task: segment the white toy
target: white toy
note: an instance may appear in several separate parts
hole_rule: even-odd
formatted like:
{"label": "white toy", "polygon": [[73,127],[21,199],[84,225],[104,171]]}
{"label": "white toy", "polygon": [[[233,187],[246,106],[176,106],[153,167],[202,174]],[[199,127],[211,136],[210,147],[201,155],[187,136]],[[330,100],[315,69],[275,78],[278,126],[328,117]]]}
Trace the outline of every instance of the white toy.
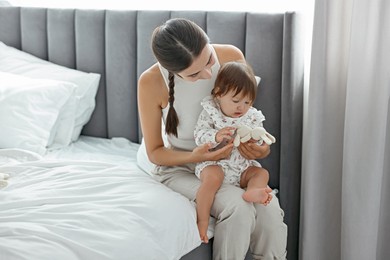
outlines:
{"label": "white toy", "polygon": [[6,187],[8,184],[7,180],[9,177],[9,175],[5,173],[0,173],[0,188]]}
{"label": "white toy", "polygon": [[244,143],[250,140],[251,139],[258,140],[261,144],[263,141],[269,145],[276,142],[276,141],[275,137],[270,134],[262,127],[257,127],[253,128],[253,129],[247,126],[243,125],[242,125],[237,128],[237,134],[235,137],[234,142],[233,142],[235,147],[238,147],[240,143]]}

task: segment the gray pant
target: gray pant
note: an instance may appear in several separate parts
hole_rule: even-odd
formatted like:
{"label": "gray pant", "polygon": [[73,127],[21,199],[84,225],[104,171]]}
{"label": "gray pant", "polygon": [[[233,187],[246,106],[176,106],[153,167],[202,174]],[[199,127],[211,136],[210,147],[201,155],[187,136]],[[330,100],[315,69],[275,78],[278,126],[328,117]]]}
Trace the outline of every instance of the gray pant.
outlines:
{"label": "gray pant", "polygon": [[[254,259],[260,259],[264,260],[273,259],[286,259],[287,227],[283,220],[284,213],[279,204],[278,199],[274,196],[270,203],[266,206],[246,202],[242,199],[243,189],[229,184],[223,184],[217,193],[211,210],[211,214],[216,220],[214,235],[213,250],[213,260],[225,260],[229,259],[236,260],[244,259],[249,247]],[[160,166],[156,168],[155,173],[156,179],[175,191],[194,201],[201,181],[194,174],[194,165],[190,164],[185,166],[173,167]]]}

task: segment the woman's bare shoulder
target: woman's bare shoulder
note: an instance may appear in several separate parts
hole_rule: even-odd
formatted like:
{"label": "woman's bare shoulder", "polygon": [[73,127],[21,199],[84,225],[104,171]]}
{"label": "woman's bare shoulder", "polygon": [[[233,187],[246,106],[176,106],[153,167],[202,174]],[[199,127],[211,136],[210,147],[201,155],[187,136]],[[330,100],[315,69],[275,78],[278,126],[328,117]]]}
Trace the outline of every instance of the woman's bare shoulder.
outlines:
{"label": "woman's bare shoulder", "polygon": [[166,96],[167,88],[159,68],[158,64],[156,63],[142,73],[139,78],[138,83],[138,90],[140,95],[142,96],[146,95],[149,99],[150,98],[154,96],[161,104],[161,98]]}
{"label": "woman's bare shoulder", "polygon": [[163,80],[157,63],[156,63],[147,69],[140,75],[139,80],[139,87],[150,85],[149,83],[154,82],[161,80]]}
{"label": "woman's bare shoulder", "polygon": [[237,47],[233,45],[229,44],[212,44],[215,50],[218,57],[220,63],[222,64],[231,61],[245,61],[245,59],[244,55],[241,50]]}

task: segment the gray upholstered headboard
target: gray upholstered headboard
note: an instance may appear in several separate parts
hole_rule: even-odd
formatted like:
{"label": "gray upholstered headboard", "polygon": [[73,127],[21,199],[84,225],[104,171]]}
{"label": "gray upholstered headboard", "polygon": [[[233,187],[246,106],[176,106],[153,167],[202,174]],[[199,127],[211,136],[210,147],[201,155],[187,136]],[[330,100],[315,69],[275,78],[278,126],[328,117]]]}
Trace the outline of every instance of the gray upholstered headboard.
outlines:
{"label": "gray upholstered headboard", "polygon": [[96,98],[97,104],[91,120],[83,129],[82,134],[101,137],[125,137],[135,142],[139,142],[142,135],[139,128],[137,106],[137,79],[141,72],[155,61],[150,49],[150,37],[153,29],[171,17],[183,17],[190,18],[204,28],[213,43],[231,43],[241,49],[257,75],[261,76],[260,90],[255,105],[262,110],[266,117],[265,126],[277,139],[277,143],[272,146],[272,154],[261,163],[270,171],[270,186],[279,189],[281,206],[286,211],[285,219],[289,227],[289,259],[295,259],[298,246],[299,202],[300,186],[303,79],[303,56],[298,44],[300,40],[297,29],[297,16],[293,13],[272,13],[185,11],[145,11],[83,10],[7,7],[1,7],[0,12],[0,41],[42,58],[58,64],[88,72],[96,72],[102,75],[99,90]]}

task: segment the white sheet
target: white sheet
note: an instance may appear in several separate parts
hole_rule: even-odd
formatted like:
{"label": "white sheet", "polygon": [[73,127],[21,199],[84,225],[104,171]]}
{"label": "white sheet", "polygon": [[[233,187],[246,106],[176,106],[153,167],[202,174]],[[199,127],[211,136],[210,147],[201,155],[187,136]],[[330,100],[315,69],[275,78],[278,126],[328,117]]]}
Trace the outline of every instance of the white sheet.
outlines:
{"label": "white sheet", "polygon": [[170,259],[178,259],[201,244],[196,224],[196,213],[194,207],[188,200],[157,182],[138,168],[135,161],[138,146],[121,138],[110,140],[95,138],[81,137],[79,141],[65,149],[54,151],[43,157],[21,150],[6,149],[0,150],[0,171],[9,174],[8,186],[0,190],[0,259],[58,260],[87,259]]}

